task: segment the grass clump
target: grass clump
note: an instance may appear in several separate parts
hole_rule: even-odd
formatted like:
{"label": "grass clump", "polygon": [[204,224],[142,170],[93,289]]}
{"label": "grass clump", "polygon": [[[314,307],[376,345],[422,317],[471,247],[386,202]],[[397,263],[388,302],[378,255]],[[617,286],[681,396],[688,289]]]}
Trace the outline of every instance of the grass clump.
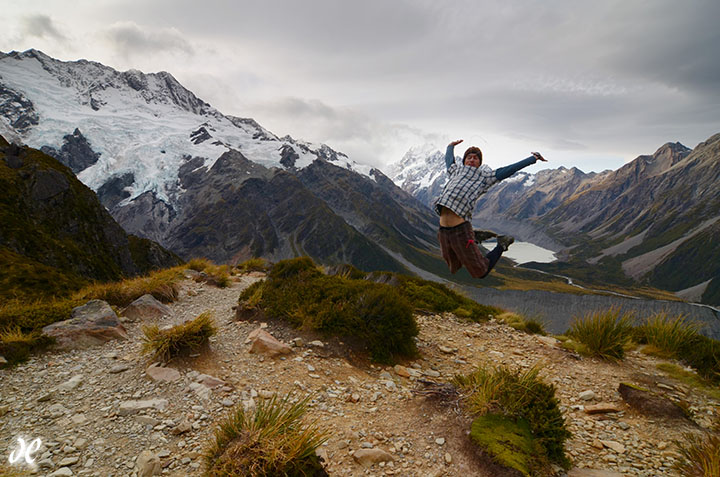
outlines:
{"label": "grass clump", "polygon": [[547,335],[544,322],[542,320],[534,318],[530,319],[525,318],[517,314],[509,312],[498,314],[497,319],[507,324],[511,327],[517,330],[522,331],[528,334],[534,334]]}
{"label": "grass clump", "polygon": [[[542,452],[530,452],[530,465],[523,471],[530,476],[533,469],[548,468],[548,461],[569,468],[569,462],[564,452],[564,444],[571,434],[567,429],[555,395],[555,386],[544,383],[539,377],[539,368],[535,367],[523,372],[519,371],[515,372],[503,366],[494,369],[480,368],[468,376],[460,376],[455,379],[455,384],[467,391],[467,402],[471,411],[479,416],[498,415],[512,423],[513,433],[523,435],[522,429],[527,426],[535,443],[529,449],[536,447],[542,449]],[[474,423],[472,432],[478,437],[481,432],[482,425]],[[523,453],[519,447],[512,453]],[[498,440],[505,439],[499,434]]]}
{"label": "grass clump", "polygon": [[633,330],[633,339],[644,346],[644,352],[666,358],[671,358],[679,360],[695,369],[702,378],[716,383],[720,381],[720,341],[700,335],[700,325],[689,321],[683,316],[669,317],[665,312],[647,319],[644,323]]}
{"label": "grass clump", "polygon": [[171,303],[177,299],[179,291],[179,283],[184,277],[183,271],[185,267],[180,266],[151,273],[147,276],[107,283],[97,283],[83,288],[74,295],[74,299],[87,301],[97,299],[105,301],[111,305],[125,307],[141,296],[149,294],[164,303]]}
{"label": "grass clump", "polygon": [[291,477],[327,476],[315,451],[321,445],[330,438],[328,433],[312,424],[305,424],[303,420],[309,397],[293,404],[288,395],[281,399],[274,396],[268,400],[261,400],[253,411],[246,411],[241,404],[233,412],[216,430],[214,441],[205,453],[206,476],[213,477],[247,476],[256,477],[284,476]]}
{"label": "grass clump", "polygon": [[417,352],[413,338],[419,331],[413,316],[413,308],[394,286],[364,280],[325,275],[309,258],[304,257],[277,262],[270,271],[267,279],[246,289],[240,296],[240,310],[259,309],[269,317],[283,319],[300,328],[319,331],[328,335],[339,336],[368,350],[373,360],[381,362],[389,362],[396,356],[414,357]]}
{"label": "grass clump", "polygon": [[38,330],[27,333],[22,331],[19,327],[16,327],[0,332],[0,355],[6,359],[9,365],[13,365],[24,361],[35,351],[47,348],[54,343],[54,338],[44,335]]}
{"label": "grass clump", "polygon": [[188,269],[193,270],[200,273],[193,279],[197,282],[204,282],[217,287],[222,288],[228,287],[231,283],[230,276],[230,267],[227,265],[216,265],[209,260],[204,258],[194,258],[188,262],[185,266]]}
{"label": "grass clump", "polygon": [[633,334],[634,340],[641,344],[645,344],[654,349],[654,353],[666,358],[677,357],[694,342],[699,334],[699,325],[688,321],[685,317],[681,315],[673,317],[669,317],[666,313],[661,313],[646,319],[644,323],[634,329]]}
{"label": "grass clump", "polygon": [[683,434],[683,442],[675,442],[679,449],[680,459],[676,462],[675,467],[683,476],[692,477],[715,477],[720,476],[720,435],[708,433],[704,435],[690,433]]}
{"label": "grass clump", "polygon": [[252,258],[236,265],[235,269],[241,273],[246,273],[255,271],[260,272],[266,272],[270,268],[270,264],[266,260],[262,258]]}
{"label": "grass clump", "polygon": [[218,332],[210,312],[204,312],[193,320],[162,331],[157,325],[143,326],[144,339],[142,350],[143,354],[152,353],[152,359],[166,362],[175,357],[180,356],[199,349],[208,342],[209,338]]}
{"label": "grass clump", "polygon": [[627,313],[621,316],[619,310],[611,309],[604,312],[598,312],[586,315],[583,319],[574,318],[570,329],[566,334],[583,345],[578,350],[583,353],[609,360],[620,360],[624,358],[625,348],[630,338],[632,330],[632,315]]}

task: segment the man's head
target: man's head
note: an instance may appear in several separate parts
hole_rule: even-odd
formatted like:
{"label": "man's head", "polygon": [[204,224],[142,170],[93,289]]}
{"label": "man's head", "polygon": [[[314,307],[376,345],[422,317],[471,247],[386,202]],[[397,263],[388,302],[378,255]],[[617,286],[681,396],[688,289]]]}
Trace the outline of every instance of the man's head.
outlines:
{"label": "man's head", "polygon": [[466,150],[463,157],[463,161],[464,165],[474,167],[479,167],[482,163],[482,152],[478,147],[472,146]]}

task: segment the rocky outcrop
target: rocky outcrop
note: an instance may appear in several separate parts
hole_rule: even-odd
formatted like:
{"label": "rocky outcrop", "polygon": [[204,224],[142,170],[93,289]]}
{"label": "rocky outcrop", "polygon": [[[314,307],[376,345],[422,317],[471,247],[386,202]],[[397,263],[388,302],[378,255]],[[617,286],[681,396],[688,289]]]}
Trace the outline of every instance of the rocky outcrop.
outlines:
{"label": "rocky outcrop", "polygon": [[41,151],[55,158],[63,164],[70,168],[75,174],[77,174],[98,161],[100,154],[94,151],[91,146],[77,127],[72,134],[65,135],[63,139],[63,144],[59,150],[48,146],[42,146]]}
{"label": "rocky outcrop", "polygon": [[[179,263],[179,259],[155,244],[130,238],[101,204],[94,192],[81,183],[68,168],[53,158],[35,149],[10,145],[0,136],[0,187],[3,191],[3,197],[0,201],[0,215],[4,224],[0,232],[0,260],[4,261],[3,271],[7,274],[26,266],[31,270],[47,267],[36,277],[30,279],[26,268],[21,282],[32,283],[23,293],[46,290],[57,293],[72,283],[79,283],[86,279],[113,280],[146,272],[154,268],[172,266]],[[8,280],[10,275],[0,276]]]}
{"label": "rocky outcrop", "polygon": [[159,301],[151,295],[147,294],[135,300],[122,311],[122,315],[126,318],[133,321],[141,321],[158,319],[164,316],[170,315],[172,313],[170,308]]}
{"label": "rocky outcrop", "polygon": [[124,328],[120,323],[116,314],[105,301],[93,300],[84,305],[73,309],[71,319],[48,325],[42,329],[43,334],[55,338],[57,346],[62,349],[79,349],[102,344],[112,339],[127,339],[127,334]]}

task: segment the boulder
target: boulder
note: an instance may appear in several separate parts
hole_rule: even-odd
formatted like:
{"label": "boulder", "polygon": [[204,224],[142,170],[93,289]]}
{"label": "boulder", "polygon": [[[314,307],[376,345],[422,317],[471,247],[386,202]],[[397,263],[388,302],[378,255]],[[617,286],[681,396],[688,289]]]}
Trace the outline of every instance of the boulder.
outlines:
{"label": "boulder", "polygon": [[70,319],[48,325],[41,329],[43,333],[56,339],[57,345],[62,349],[80,349],[102,344],[112,339],[127,339],[127,332],[120,323],[116,314],[106,302],[99,300],[91,300],[85,305],[74,308]]}
{"label": "boulder", "polygon": [[168,406],[168,400],[164,399],[153,399],[149,400],[136,401],[134,400],[122,402],[119,408],[118,414],[122,416],[126,415],[135,414],[142,410],[153,409],[157,409],[161,410]]}
{"label": "boulder", "polygon": [[139,455],[136,461],[136,469],[138,477],[151,477],[155,475],[160,475],[162,472],[162,467],[160,459],[156,454],[148,450],[144,450]]}
{"label": "boulder", "polygon": [[364,467],[368,468],[377,463],[392,461],[394,460],[393,455],[379,448],[375,448],[371,449],[359,449],[352,454],[355,461]]}
{"label": "boulder", "polygon": [[593,405],[585,405],[584,410],[586,414],[599,414],[606,413],[619,412],[623,409],[618,405],[614,403],[608,403],[604,402]]}
{"label": "boulder", "polygon": [[648,416],[678,419],[688,419],[687,415],[683,408],[674,402],[660,395],[646,389],[627,383],[621,383],[618,388],[618,391],[622,397],[629,405],[643,414]]}
{"label": "boulder", "polygon": [[146,370],[146,374],[151,377],[154,381],[171,382],[178,381],[181,377],[180,372],[173,368],[157,366],[151,366]]}
{"label": "boulder", "polygon": [[121,314],[131,321],[142,321],[156,319],[173,314],[171,310],[167,305],[165,305],[149,294],[147,294],[140,297],[134,301],[123,310]]}
{"label": "boulder", "polygon": [[259,328],[250,334],[248,338],[251,342],[250,353],[256,353],[265,355],[271,357],[287,354],[292,352],[290,347],[274,338],[271,334]]}

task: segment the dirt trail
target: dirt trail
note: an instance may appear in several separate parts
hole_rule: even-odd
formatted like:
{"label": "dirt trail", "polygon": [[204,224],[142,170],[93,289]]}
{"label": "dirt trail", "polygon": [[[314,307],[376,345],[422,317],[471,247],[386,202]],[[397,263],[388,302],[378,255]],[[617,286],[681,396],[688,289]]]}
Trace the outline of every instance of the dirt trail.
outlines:
{"label": "dirt trail", "polygon": [[[0,413],[0,455],[5,459],[15,447],[17,437],[41,438],[43,446],[37,455],[40,466],[37,475],[48,475],[65,466],[74,474],[105,477],[135,475],[135,459],[145,449],[159,455],[164,467],[163,475],[179,476],[202,475],[201,451],[212,438],[213,430],[234,405],[272,393],[294,392],[298,397],[313,396],[308,416],[332,431],[332,438],[321,448],[330,476],[359,475],[438,476],[483,475],[468,443],[469,418],[452,407],[441,406],[411,392],[418,384],[415,378],[400,377],[392,367],[378,367],[349,354],[337,342],[321,348],[308,344],[318,337],[303,334],[275,321],[267,324],[268,332],[287,342],[299,336],[305,342],[285,358],[271,359],[248,353],[245,339],[260,324],[236,320],[233,308],[242,289],[258,278],[245,275],[224,290],[186,280],[178,301],[170,306],[174,316],[161,320],[161,326],[183,322],[211,309],[219,329],[206,353],[169,364],[181,373],[176,382],[154,382],[146,373],[149,362],[140,354],[141,324],[126,323],[130,339],[80,351],[46,353],[10,370],[0,370],[0,399],[6,414]],[[655,367],[656,360],[634,351],[619,365],[588,359],[579,360],[558,348],[552,339],[526,335],[495,321],[479,324],[444,315],[417,316],[420,329],[418,345],[422,358],[402,364],[425,379],[443,382],[458,374],[469,373],[480,364],[491,365],[502,363],[523,369],[542,362],[545,379],[555,383],[572,436],[566,447],[576,466],[614,470],[625,475],[651,476],[674,475],[670,468],[677,454],[671,442],[696,426],[645,419],[624,405],[616,390],[619,382],[628,381],[655,387],[659,382],[689,402],[703,423],[716,403],[661,375]],[[394,454],[394,462],[365,469],[353,460],[353,451],[376,446]],[[601,401],[618,403],[625,411],[599,416],[585,415],[581,406]],[[121,403],[149,399],[166,400],[166,405],[124,415],[120,412]],[[200,373],[215,376],[227,384],[208,392],[193,385]],[[625,449],[621,452],[602,446],[596,448],[599,440],[618,442]],[[192,429],[178,436],[171,431],[185,419]],[[57,387],[78,375],[76,387],[65,392]],[[591,401],[580,400],[579,393],[591,389],[597,397]]]}

